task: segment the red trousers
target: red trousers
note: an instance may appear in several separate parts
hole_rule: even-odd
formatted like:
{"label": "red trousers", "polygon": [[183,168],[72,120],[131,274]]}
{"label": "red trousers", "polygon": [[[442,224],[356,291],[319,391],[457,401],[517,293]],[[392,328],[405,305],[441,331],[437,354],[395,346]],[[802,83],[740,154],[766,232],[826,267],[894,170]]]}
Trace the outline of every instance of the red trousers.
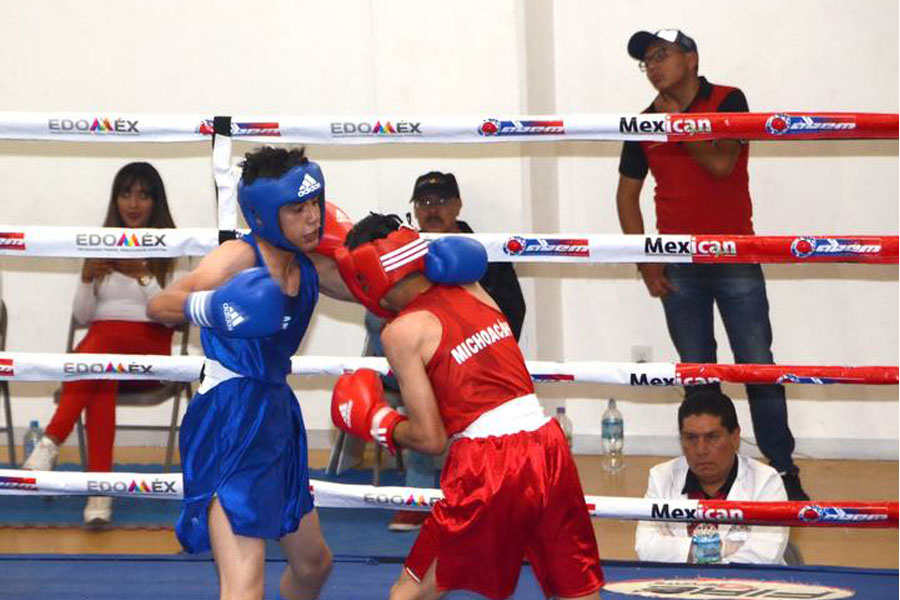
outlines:
{"label": "red trousers", "polygon": [[[63,384],[59,404],[45,432],[59,443],[63,443],[71,432],[80,413],[86,409],[86,420],[89,471],[104,472],[111,471],[115,429],[115,402],[120,383],[128,384],[129,382],[108,379],[71,381]],[[172,329],[157,323],[125,321],[97,321],[91,324],[85,337],[74,351],[80,353],[141,354],[166,355],[171,354]]]}

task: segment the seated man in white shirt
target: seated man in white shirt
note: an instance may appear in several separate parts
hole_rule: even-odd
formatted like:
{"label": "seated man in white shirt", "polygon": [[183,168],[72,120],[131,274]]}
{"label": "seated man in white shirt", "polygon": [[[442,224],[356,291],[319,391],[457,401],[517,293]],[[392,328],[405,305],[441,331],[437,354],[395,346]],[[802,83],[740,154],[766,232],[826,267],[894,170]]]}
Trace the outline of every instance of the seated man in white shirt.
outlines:
{"label": "seated man in white shirt", "polygon": [[[673,499],[689,498],[758,501],[786,501],[787,495],[781,478],[774,469],[758,461],[738,454],[741,433],[733,403],[729,397],[716,390],[690,396],[683,401],[678,412],[679,431],[683,456],[655,466],[650,470],[646,498]],[[718,531],[721,542],[721,562],[734,563],[783,564],[789,533],[788,528],[718,524]],[[695,562],[692,538],[695,524],[667,522],[639,522],[636,533],[635,550],[640,560],[667,562]]]}

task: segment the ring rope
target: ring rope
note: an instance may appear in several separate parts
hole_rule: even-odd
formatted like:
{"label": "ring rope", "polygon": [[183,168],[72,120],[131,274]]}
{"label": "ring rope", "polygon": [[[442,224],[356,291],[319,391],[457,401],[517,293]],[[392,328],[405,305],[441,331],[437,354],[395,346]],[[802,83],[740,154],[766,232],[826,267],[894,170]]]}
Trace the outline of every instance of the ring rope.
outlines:
{"label": "ring rope", "polygon": [[[683,235],[560,234],[491,233],[487,234],[456,234],[476,240],[484,246],[491,262],[610,263],[788,263],[839,262],[881,264],[898,264],[898,236],[804,236]],[[0,255],[38,257],[123,258],[198,256],[207,254],[226,239],[245,234],[247,230],[222,230],[207,228],[142,229],[56,226],[17,226],[0,224]],[[446,234],[422,234],[428,241]]]}
{"label": "ring rope", "polygon": [[19,112],[0,112],[0,139],[90,142],[185,142],[208,140],[215,132],[215,119],[230,119],[230,137],[265,143],[304,143],[348,145],[390,143],[484,143],[581,140],[592,141],[699,141],[731,138],[777,141],[823,139],[898,139],[898,115],[885,113],[772,111],[755,113],[589,114],[504,116],[417,117],[407,116],[247,116],[211,117],[204,115],[173,115],[57,112],[51,113]]}
{"label": "ring rope", "polygon": [[[765,384],[845,384],[896,385],[900,380],[900,369],[895,366],[841,366],[742,364],[641,363],[585,361],[578,362],[525,361],[533,379],[538,382],[577,382],[639,386],[676,386],[699,385],[719,382]],[[180,356],[113,354],[0,352],[0,380],[23,381],[65,381],[87,379],[194,381],[198,379],[204,360],[203,356]],[[386,358],[375,357],[293,356],[291,360],[292,374],[304,376],[321,375],[337,376],[363,368],[372,369],[384,375],[391,373]]]}
{"label": "ring rope", "polygon": [[[768,502],[713,500],[628,498],[600,496],[584,496],[591,517],[610,519],[685,522],[702,522],[812,527],[898,528],[898,502],[821,501],[817,502]],[[114,473],[31,471],[0,469],[0,495],[100,495],[154,499],[183,499],[182,474]],[[350,485],[311,479],[310,488],[318,508],[375,508],[401,510],[428,510],[444,496],[439,489],[390,486]]]}

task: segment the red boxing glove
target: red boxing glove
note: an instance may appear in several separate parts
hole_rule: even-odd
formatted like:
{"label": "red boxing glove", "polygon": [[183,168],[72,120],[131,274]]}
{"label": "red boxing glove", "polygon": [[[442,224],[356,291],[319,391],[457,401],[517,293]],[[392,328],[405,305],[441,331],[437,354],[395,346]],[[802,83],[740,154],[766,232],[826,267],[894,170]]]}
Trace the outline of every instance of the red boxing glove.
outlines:
{"label": "red boxing glove", "polygon": [[357,436],[367,441],[375,441],[395,455],[397,447],[393,438],[393,432],[397,424],[409,419],[394,410],[385,402],[383,386],[379,374],[372,369],[359,369],[353,373],[342,375],[338,380],[332,393],[331,414],[333,423],[342,430]]}
{"label": "red boxing glove", "polygon": [[325,204],[325,214],[322,215],[323,223],[323,230],[321,238],[315,252],[328,257],[334,258],[336,248],[343,246],[344,241],[347,235],[354,225],[351,219],[338,207],[326,201]]}

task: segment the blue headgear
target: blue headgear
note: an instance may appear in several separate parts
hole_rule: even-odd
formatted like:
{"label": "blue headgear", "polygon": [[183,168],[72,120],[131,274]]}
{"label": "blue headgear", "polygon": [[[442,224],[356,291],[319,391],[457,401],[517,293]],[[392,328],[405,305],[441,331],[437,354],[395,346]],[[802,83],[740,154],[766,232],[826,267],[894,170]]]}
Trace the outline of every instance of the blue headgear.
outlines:
{"label": "blue headgear", "polygon": [[284,205],[311,200],[317,197],[321,213],[321,223],[319,233],[321,238],[325,217],[325,181],[320,167],[313,161],[305,164],[295,166],[278,178],[258,178],[249,185],[239,181],[238,188],[238,201],[244,216],[253,233],[280,248],[294,252],[301,251],[285,238],[279,223],[279,208]]}

